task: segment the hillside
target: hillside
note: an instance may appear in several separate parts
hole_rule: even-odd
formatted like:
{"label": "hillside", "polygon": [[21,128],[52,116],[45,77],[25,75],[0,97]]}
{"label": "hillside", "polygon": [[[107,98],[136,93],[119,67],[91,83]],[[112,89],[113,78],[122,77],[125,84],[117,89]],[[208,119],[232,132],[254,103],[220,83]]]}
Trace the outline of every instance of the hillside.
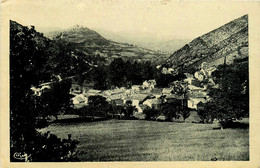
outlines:
{"label": "hillside", "polygon": [[67,30],[51,32],[45,35],[51,38],[56,39],[60,39],[64,40],[73,44],[78,51],[84,52],[86,56],[100,56],[105,59],[107,64],[111,62],[114,58],[118,58],[120,57],[126,60],[148,61],[152,61],[158,63],[163,62],[170,56],[163,52],[151,50],[152,49],[147,49],[130,44],[126,43],[121,43],[108,40],[96,32],[85,27],[77,26]]}
{"label": "hillside", "polygon": [[232,63],[234,59],[239,58],[243,58],[248,57],[248,17],[249,16],[245,15],[228,23],[216,29],[193,40],[188,44],[183,47],[172,54],[167,61],[167,63],[178,69],[179,68],[183,68],[188,70],[191,69],[196,69],[200,66],[202,62],[207,62],[209,66],[216,66],[224,63],[224,58],[225,56],[228,64]]}

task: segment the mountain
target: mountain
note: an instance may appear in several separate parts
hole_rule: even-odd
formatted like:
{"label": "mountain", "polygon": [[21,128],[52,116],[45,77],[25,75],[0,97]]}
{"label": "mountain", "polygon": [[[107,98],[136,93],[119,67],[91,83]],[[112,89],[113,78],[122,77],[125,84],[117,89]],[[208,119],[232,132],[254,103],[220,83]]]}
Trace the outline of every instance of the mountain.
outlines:
{"label": "mountain", "polygon": [[228,64],[232,63],[234,59],[238,59],[248,57],[248,15],[245,15],[228,23],[216,29],[193,40],[192,41],[173,53],[166,62],[170,65],[177,69],[182,68],[187,70],[192,69],[198,69],[202,62],[207,62],[209,66],[216,66],[223,63],[226,56],[227,65]]}
{"label": "mountain", "polygon": [[191,41],[190,39],[186,39],[182,37],[164,36],[161,35],[144,32],[134,32],[136,33],[130,32],[115,32],[99,28],[95,28],[96,31],[104,37],[111,40],[123,43],[128,43],[136,45],[145,48],[153,50],[157,50],[168,53],[172,53],[177,50],[181,48],[182,46]]}
{"label": "mountain", "polygon": [[170,55],[160,51],[156,51],[149,49],[143,48],[132,44],[116,42],[107,39],[102,36],[95,31],[82,26],[77,25],[77,26],[66,30],[60,31],[48,32],[47,36],[53,39],[59,39],[64,40],[73,44],[77,50],[81,51],[87,56],[100,56],[105,59],[107,64],[111,62],[114,58],[123,58],[124,60],[149,61],[159,63],[164,62]]}
{"label": "mountain", "polygon": [[48,35],[49,37],[54,36],[58,37],[67,41],[71,43],[80,44],[84,43],[84,45],[108,45],[110,42],[103,37],[101,35],[94,31],[82,26],[77,25],[71,29],[58,31],[50,32]]}

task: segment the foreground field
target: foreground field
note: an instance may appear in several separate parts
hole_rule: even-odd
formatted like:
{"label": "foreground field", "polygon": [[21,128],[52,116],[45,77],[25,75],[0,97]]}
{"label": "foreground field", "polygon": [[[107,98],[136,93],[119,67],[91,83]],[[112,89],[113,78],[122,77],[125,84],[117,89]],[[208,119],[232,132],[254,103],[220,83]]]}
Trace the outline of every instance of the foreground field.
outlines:
{"label": "foreground field", "polygon": [[211,124],[180,123],[174,122],[162,122],[139,120],[106,120],[106,121],[71,123],[55,123],[46,128],[41,130],[43,132],[49,131],[61,138],[67,138],[67,134],[71,133],[73,139],[78,139],[80,142],[77,148],[79,152],[78,156],[81,161],[190,161],[225,160],[249,160],[249,128],[223,129],[225,130],[215,129],[217,125]]}

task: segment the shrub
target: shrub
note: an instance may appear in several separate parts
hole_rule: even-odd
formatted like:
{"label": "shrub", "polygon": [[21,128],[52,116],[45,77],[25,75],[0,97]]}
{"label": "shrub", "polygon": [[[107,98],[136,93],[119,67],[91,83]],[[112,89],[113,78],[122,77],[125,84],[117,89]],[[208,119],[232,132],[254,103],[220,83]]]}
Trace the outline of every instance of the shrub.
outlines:
{"label": "shrub", "polygon": [[173,118],[179,118],[178,112],[178,110],[179,112],[178,107],[174,106],[174,104],[166,104],[162,106],[162,112],[165,117],[165,120],[168,121],[173,121]]}
{"label": "shrub", "polygon": [[214,105],[213,107],[212,103],[208,102],[209,103],[204,103],[200,102],[199,104],[198,102],[197,109],[197,114],[198,114],[200,118],[202,123],[209,123],[213,122],[214,118]]}
{"label": "shrub", "polygon": [[149,120],[152,119],[153,120],[158,118],[156,117],[159,117],[161,113],[160,110],[154,109],[155,108],[146,107],[143,112],[145,115],[145,119]]}
{"label": "shrub", "polygon": [[107,102],[105,97],[99,96],[90,96],[88,99],[88,106],[85,106],[78,110],[78,114],[85,117],[92,117],[92,120],[94,120],[94,117],[104,117],[106,118],[108,114],[109,107],[108,102]]}
{"label": "shrub", "polygon": [[126,119],[131,119],[129,118],[133,117],[133,113],[135,108],[136,107],[132,105],[132,101],[131,100],[127,100],[125,104],[124,110],[125,108],[124,113],[124,115]]}
{"label": "shrub", "polygon": [[31,140],[23,143],[15,144],[11,143],[11,161],[16,162],[26,161],[27,162],[43,162],[47,161],[49,162],[78,161],[75,149],[77,144],[78,144],[78,141],[74,140],[71,139],[71,135],[69,133],[68,138],[69,139],[61,139],[54,135],[49,132],[41,134],[42,133],[37,133]]}
{"label": "shrub", "polygon": [[183,108],[180,112],[180,113],[183,118],[184,122],[185,122],[185,121],[190,115],[190,109],[188,108]]}

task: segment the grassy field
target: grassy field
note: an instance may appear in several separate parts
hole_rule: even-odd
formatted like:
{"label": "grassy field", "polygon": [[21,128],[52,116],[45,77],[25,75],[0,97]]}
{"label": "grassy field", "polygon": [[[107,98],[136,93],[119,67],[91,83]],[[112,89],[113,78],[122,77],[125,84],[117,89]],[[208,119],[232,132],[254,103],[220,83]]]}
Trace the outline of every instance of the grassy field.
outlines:
{"label": "grassy field", "polygon": [[67,134],[71,133],[73,139],[78,139],[80,142],[77,148],[79,152],[78,156],[80,160],[85,161],[208,161],[212,159],[223,160],[249,160],[249,128],[223,129],[225,130],[216,129],[217,125],[213,124],[180,123],[176,122],[162,122],[139,120],[105,120],[107,121],[68,123],[55,123],[41,130],[43,132],[49,131],[61,138],[67,138]]}

